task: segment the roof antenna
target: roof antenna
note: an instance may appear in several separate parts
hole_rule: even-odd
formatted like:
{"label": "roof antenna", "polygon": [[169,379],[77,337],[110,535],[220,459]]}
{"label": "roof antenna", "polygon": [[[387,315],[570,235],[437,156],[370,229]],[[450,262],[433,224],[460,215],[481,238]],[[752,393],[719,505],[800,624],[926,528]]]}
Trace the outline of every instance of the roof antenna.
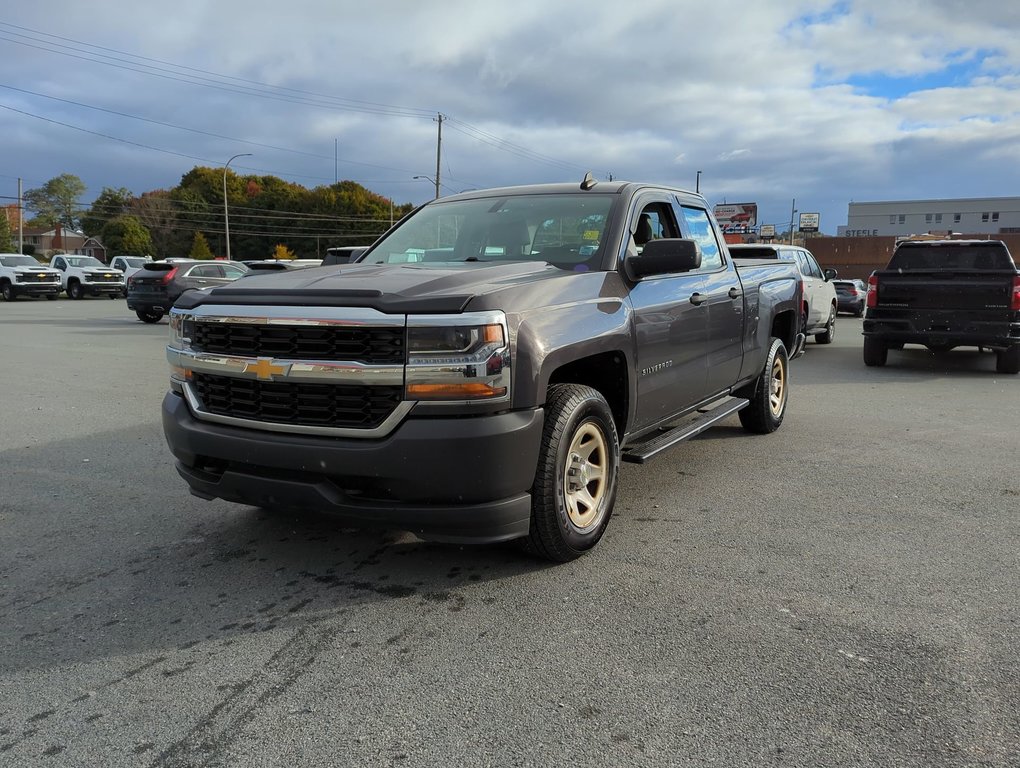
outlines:
{"label": "roof antenna", "polygon": [[580,188],[585,191],[590,190],[596,186],[597,182],[592,175],[591,171],[587,171],[581,183]]}

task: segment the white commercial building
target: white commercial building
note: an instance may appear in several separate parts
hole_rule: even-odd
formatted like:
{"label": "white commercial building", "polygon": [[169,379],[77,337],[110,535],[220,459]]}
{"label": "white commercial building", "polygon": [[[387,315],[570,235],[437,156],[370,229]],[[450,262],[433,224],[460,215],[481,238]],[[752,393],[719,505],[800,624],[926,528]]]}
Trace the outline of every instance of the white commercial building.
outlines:
{"label": "white commercial building", "polygon": [[954,232],[964,234],[989,234],[1020,233],[1020,196],[994,198],[948,199],[869,202],[850,202],[847,225],[838,227],[837,235],[849,237],[866,236],[898,236],[916,234]]}

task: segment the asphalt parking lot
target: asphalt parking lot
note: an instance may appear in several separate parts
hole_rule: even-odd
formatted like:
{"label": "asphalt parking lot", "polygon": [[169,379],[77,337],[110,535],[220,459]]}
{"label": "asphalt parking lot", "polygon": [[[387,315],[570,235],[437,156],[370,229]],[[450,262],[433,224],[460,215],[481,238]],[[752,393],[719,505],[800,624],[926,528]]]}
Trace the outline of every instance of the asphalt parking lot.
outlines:
{"label": "asphalt parking lot", "polygon": [[887,368],[865,368],[861,356],[860,320],[840,315],[834,345],[816,345],[792,365],[791,403],[782,429],[770,436],[747,436],[734,419],[644,466],[624,465],[616,514],[600,547],[580,560],[559,567],[528,559],[509,546],[465,547],[423,543],[407,534],[342,529],[327,518],[286,516],[190,497],[172,467],[158,420],[166,383],[165,324],[143,325],[117,300],[0,303],[0,766],[388,765],[599,766],[1011,766],[1020,765],[1020,576],[1020,377],[995,374],[994,355],[965,349],[937,356],[919,348],[891,353]]}

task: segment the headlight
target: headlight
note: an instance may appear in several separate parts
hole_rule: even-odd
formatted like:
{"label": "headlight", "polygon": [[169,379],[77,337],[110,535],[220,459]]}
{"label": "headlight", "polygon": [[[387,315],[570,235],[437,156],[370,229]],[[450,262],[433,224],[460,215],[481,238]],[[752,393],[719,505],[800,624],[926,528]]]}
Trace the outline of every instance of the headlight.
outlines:
{"label": "headlight", "polygon": [[405,389],[405,399],[423,401],[497,401],[509,399],[510,375],[510,357],[505,319],[502,313],[491,312],[449,316],[412,316],[408,318],[408,362]]}
{"label": "headlight", "polygon": [[90,273],[85,273],[83,276],[83,281],[86,282],[91,282],[93,279],[93,275],[89,274]]}
{"label": "headlight", "polygon": [[181,350],[189,348],[194,327],[194,322],[192,316],[183,312],[171,311],[169,319],[169,334],[170,338],[169,345],[173,348]]}

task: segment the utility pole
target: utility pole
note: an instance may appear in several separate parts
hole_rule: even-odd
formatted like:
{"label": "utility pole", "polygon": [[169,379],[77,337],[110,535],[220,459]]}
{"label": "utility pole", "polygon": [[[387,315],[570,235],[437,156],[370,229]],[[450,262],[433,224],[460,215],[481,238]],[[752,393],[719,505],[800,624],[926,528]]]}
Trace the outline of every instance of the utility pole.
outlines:
{"label": "utility pole", "polygon": [[440,196],[440,181],[441,159],[442,125],[445,118],[441,113],[437,113],[438,132],[437,141],[437,162],[435,180],[435,197],[437,200]]}
{"label": "utility pole", "polygon": [[338,184],[338,140],[339,139],[335,138],[334,143],[334,184]]}
{"label": "utility pole", "polygon": [[230,162],[239,157],[252,156],[251,153],[237,154],[228,159],[223,170],[223,186],[224,208],[225,240],[226,260],[230,260],[229,217],[228,212],[227,181],[227,172]]}
{"label": "utility pole", "polygon": [[696,193],[700,194],[700,178],[702,174],[701,170],[696,171]]}
{"label": "utility pole", "polygon": [[24,254],[23,219],[22,184],[22,180],[19,176],[18,181],[18,216],[19,238],[19,243],[18,254]]}
{"label": "utility pole", "polygon": [[794,218],[796,214],[795,201],[795,197],[792,202],[791,208],[790,231],[790,245],[794,245]]}

